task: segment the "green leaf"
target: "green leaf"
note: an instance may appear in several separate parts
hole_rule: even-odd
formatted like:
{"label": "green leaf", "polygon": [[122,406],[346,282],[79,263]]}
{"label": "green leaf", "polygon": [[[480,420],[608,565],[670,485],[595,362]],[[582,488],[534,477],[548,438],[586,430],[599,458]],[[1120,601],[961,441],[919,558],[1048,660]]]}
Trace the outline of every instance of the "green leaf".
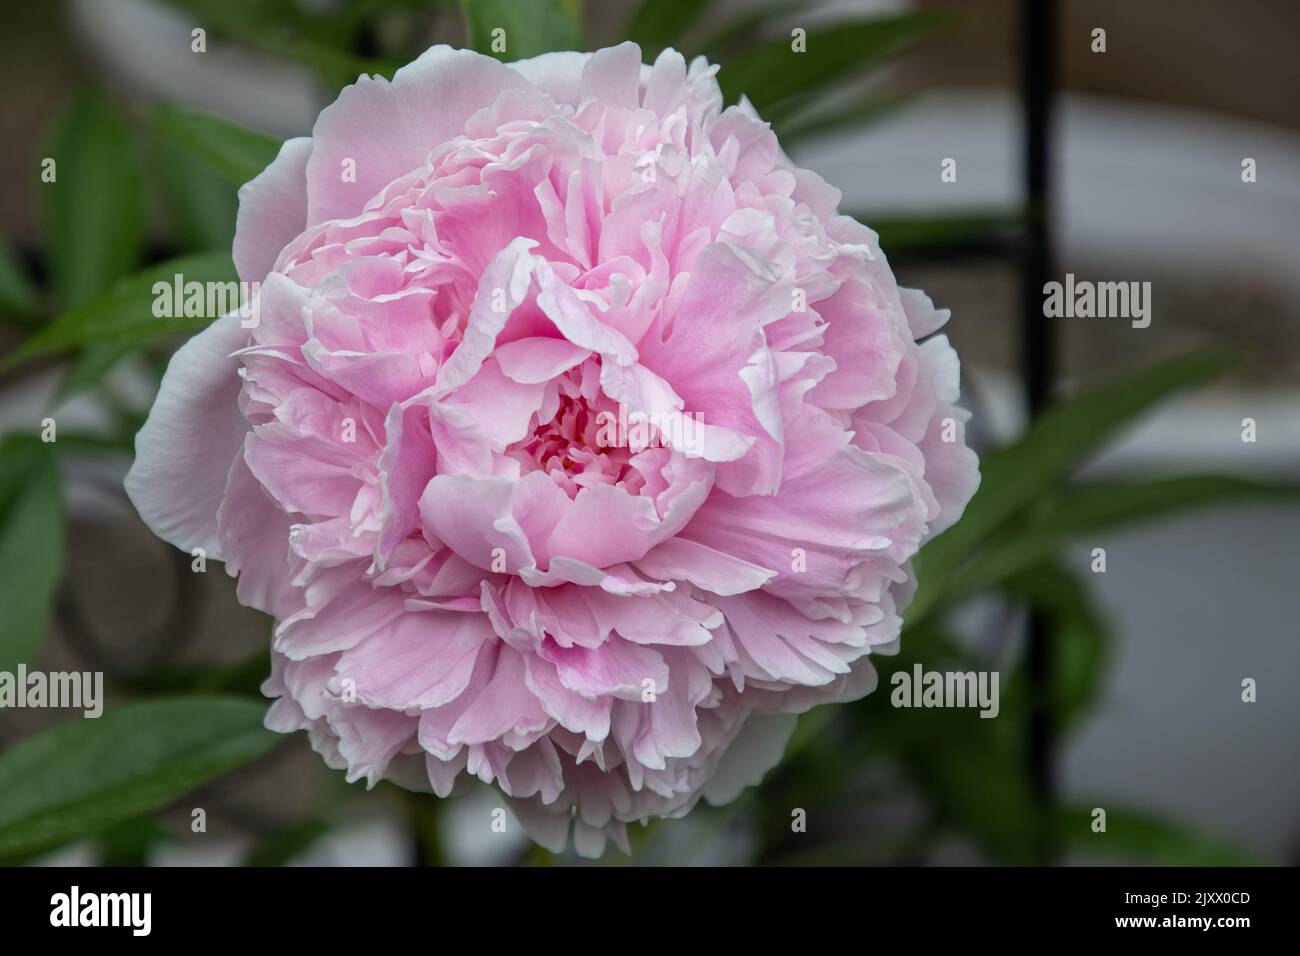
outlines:
{"label": "green leaf", "polygon": [[34,357],[80,348],[93,344],[140,344],[162,336],[193,330],[207,326],[217,315],[158,317],[154,315],[155,283],[174,284],[174,277],[179,274],[184,282],[229,283],[238,281],[229,252],[187,255],[153,266],[119,283],[109,292],[61,315],[29,338],[16,350],[0,362],[2,372]]}
{"label": "green leaf", "polygon": [[636,43],[641,47],[644,60],[652,62],[659,52],[666,48],[680,44],[688,31],[710,7],[710,0],[643,0],[625,31],[626,39]]}
{"label": "green leaf", "polygon": [[49,626],[52,602],[63,569],[63,539],[62,512],[57,465],[48,445],[26,437],[10,436],[0,447],[0,569],[0,654],[0,671],[12,672],[19,663],[32,663]]}
{"label": "green leaf", "polygon": [[898,759],[917,788],[932,804],[939,828],[969,834],[991,855],[1003,864],[1026,865],[1041,861],[1041,842],[1048,830],[1047,819],[1028,782],[1022,742],[1023,710],[1016,710],[1020,700],[1002,682],[998,717],[981,718],[977,708],[905,708],[892,706],[894,673],[910,673],[917,663],[925,670],[983,671],[1000,669],[993,663],[972,655],[931,624],[914,628],[902,642],[898,655],[873,657],[880,678],[877,690],[846,708],[858,727],[856,737],[869,742],[876,758],[883,754]]}
{"label": "green leaf", "polygon": [[201,159],[214,170],[237,186],[252,180],[274,160],[281,146],[280,141],[266,134],[249,129],[210,113],[163,106],[156,112],[158,128],[174,142]]}
{"label": "green leaf", "polygon": [[306,850],[329,830],[329,825],[320,819],[311,818],[291,823],[277,829],[261,839],[251,848],[242,864],[247,867],[275,867],[284,865]]}
{"label": "green leaf", "polygon": [[951,245],[990,235],[1009,234],[1021,227],[1021,217],[1013,211],[992,211],[940,217],[880,218],[865,212],[853,212],[848,214],[877,232],[882,250],[890,256],[902,251],[924,250],[941,244]]}
{"label": "green leaf", "polygon": [[164,217],[171,222],[175,240],[185,250],[227,250],[232,247],[238,210],[237,190],[231,187],[233,180],[218,172],[215,167],[167,135],[155,136],[157,148],[155,157],[160,187],[154,196]]}
{"label": "green leaf", "polygon": [[[1216,838],[1169,820],[1166,816],[1115,806],[1106,800],[1097,800],[1089,805],[1063,808],[1058,811],[1056,822],[1063,840],[1076,851],[1119,860],[1131,864],[1190,867],[1258,866],[1264,862]],[[1106,809],[1106,830],[1102,833],[1092,832],[1093,806]]]}
{"label": "green leaf", "polygon": [[1003,524],[1053,490],[1068,472],[1114,434],[1160,400],[1182,388],[1201,383],[1226,369],[1237,360],[1234,352],[1218,347],[1190,353],[1133,371],[1109,382],[1089,387],[1073,397],[1050,406],[1018,443],[982,458],[980,487],[958,523],[924,547],[915,562],[920,587],[909,612],[909,625],[914,625],[940,602],[955,573]]}
{"label": "green leaf", "polygon": [[[337,88],[353,81],[362,73],[376,73],[390,78],[398,65],[386,60],[355,56],[348,51],[347,45],[355,39],[350,33],[355,25],[347,15],[341,18],[318,12],[310,5],[287,0],[168,0],[171,4],[188,12],[204,28],[275,56],[294,60],[312,68],[330,85]],[[209,50],[214,38],[208,36]]]}
{"label": "green leaf", "polygon": [[[1052,704],[1050,709],[1056,729],[1065,730],[1082,716],[1094,702],[1099,691],[1109,643],[1106,625],[1087,588],[1081,580],[1057,564],[1047,563],[1010,579],[1005,586],[1010,593],[1023,599],[1046,616],[1051,623],[1052,645],[1052,672],[1049,682]],[[1022,663],[1015,669],[1009,679],[1010,692],[1021,698],[1029,689],[1029,682]]]}
{"label": "green leaf", "polygon": [[[1028,783],[1018,737],[1009,733],[1004,725],[1017,719],[1004,702],[997,719],[983,719],[975,709],[897,709],[887,706],[890,689],[884,686],[875,693],[882,696],[873,709],[875,719],[864,722],[862,733],[870,735],[901,760],[909,775],[932,801],[943,826],[955,827],[974,836],[988,852],[1004,863],[1026,865],[1036,862],[1041,813]],[[931,669],[938,665],[932,659],[924,663]]]}
{"label": "green leaf", "polygon": [[146,674],[123,679],[119,682],[133,692],[155,694],[182,694],[193,693],[258,695],[260,687],[269,675],[271,667],[268,653],[263,649],[239,661],[225,664],[193,664],[154,669]]}
{"label": "green leaf", "polygon": [[137,347],[134,342],[120,343],[96,343],[88,345],[78,353],[62,379],[54,402],[59,403],[96,385],[115,367],[118,362]]}
{"label": "green leaf", "polygon": [[99,294],[135,267],[140,249],[142,222],[140,177],[126,127],[110,104],[96,95],[83,94],[74,99],[59,124],[48,154],[55,162],[55,181],[39,183],[45,203],[46,240],[54,283],[64,307],[75,307]]}
{"label": "green leaf", "polygon": [[730,18],[713,31],[702,36],[681,37],[683,51],[688,60],[695,55],[703,55],[712,62],[726,59],[727,55],[755,44],[763,34],[772,35],[774,23],[796,17],[812,5],[811,0],[768,0]]}
{"label": "green leaf", "polygon": [[1300,487],[1292,484],[1263,482],[1226,475],[1191,475],[1141,481],[1094,481],[1073,483],[1051,498],[1037,514],[1031,515],[1000,532],[983,551],[982,556],[944,590],[944,601],[953,601],[1004,581],[1021,571],[1055,555],[1066,544],[1075,539],[1163,518],[1177,513],[1209,506],[1272,501],[1300,502]]}
{"label": "green leaf", "polygon": [[23,318],[30,318],[38,311],[40,303],[38,292],[21,265],[6,244],[0,243],[0,312]]}
{"label": "green leaf", "polygon": [[727,103],[734,103],[744,94],[761,114],[781,100],[825,90],[828,86],[853,74],[874,68],[947,19],[940,15],[927,12],[836,23],[808,33],[806,52],[794,52],[789,34],[763,43],[728,60],[717,75]]}
{"label": "green leaf", "polygon": [[[469,44],[476,51],[507,61],[512,61],[554,51],[579,50],[584,48],[580,18],[580,3],[575,0],[531,0],[527,3],[516,0],[461,0],[461,8],[466,20]],[[505,50],[493,50],[493,31],[499,28],[504,30]]]}
{"label": "green leaf", "polygon": [[97,719],[75,718],[18,743],[0,755],[0,854],[10,855],[47,847],[102,831],[115,824],[164,807],[199,786],[266,753],[280,738],[262,727],[263,702],[231,697],[191,697],[145,701],[107,710]]}
{"label": "green leaf", "polygon": [[839,130],[847,126],[853,126],[872,122],[897,110],[912,98],[908,93],[875,94],[829,110],[810,112],[805,110],[792,114],[795,118],[773,124],[783,147],[789,149],[791,145],[799,141]]}
{"label": "green leaf", "polygon": [[139,867],[147,865],[149,854],[156,847],[167,842],[168,834],[152,816],[141,816],[117,824],[101,834],[98,840],[101,854],[100,865],[107,867]]}

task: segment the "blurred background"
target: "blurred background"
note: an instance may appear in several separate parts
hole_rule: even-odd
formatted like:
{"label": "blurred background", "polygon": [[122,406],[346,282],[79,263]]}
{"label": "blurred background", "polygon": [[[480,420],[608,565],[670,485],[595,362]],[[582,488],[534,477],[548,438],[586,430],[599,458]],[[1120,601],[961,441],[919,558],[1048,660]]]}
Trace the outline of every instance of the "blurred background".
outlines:
{"label": "blurred background", "polygon": [[[634,864],[1296,863],[1300,858],[1300,598],[1300,96],[1300,7],[1286,0],[1107,0],[918,2],[717,0],[527,0],[511,4],[419,0],[68,0],[8,6],[0,49],[0,228],[0,435],[0,607],[0,667],[104,671],[110,708],[165,695],[252,697],[267,668],[268,620],[239,606],[223,572],[200,574],[141,525],[120,488],[138,429],[177,335],[132,317],[122,279],[181,255],[228,260],[237,186],[281,138],[308,133],[318,111],[361,71],[388,72],[434,42],[479,46],[500,17],[523,17],[531,53],[638,40],[648,62],[666,44],[719,61],[726,94],[747,93],[793,158],[844,191],[841,209],[876,229],[901,285],[921,288],[954,315],[946,331],[963,359],[964,393],[987,476],[970,519],[926,549],[919,563],[922,591],[898,660],[880,659],[881,689],[859,705],[807,715],[781,767],[733,806],[634,830]],[[534,849],[513,825],[500,835],[483,824],[498,799],[484,787],[445,801],[346,785],[297,736],[251,747],[247,765],[200,779],[170,802],[137,802],[34,837],[30,806],[0,790],[0,858],[10,862],[381,865],[575,862]],[[888,675],[914,661],[1000,671],[1003,713],[987,722],[968,711],[906,712],[888,707]],[[1041,282],[1070,272],[1079,280],[1151,282],[1152,324],[1139,330],[1123,319],[1043,318]],[[8,753],[70,717],[57,711],[0,710],[0,780]],[[806,30],[811,69],[788,70],[792,29]],[[83,769],[67,766],[83,802],[110,801]],[[41,183],[43,158],[57,158],[60,186]],[[36,446],[45,418],[58,420],[58,442]],[[807,833],[790,832],[793,809],[807,811]],[[206,832],[192,832],[193,808],[206,809]],[[1094,831],[1094,808],[1107,809],[1107,831]],[[955,159],[955,181],[940,180],[943,160]],[[193,29],[205,29],[205,52],[193,51]]]}

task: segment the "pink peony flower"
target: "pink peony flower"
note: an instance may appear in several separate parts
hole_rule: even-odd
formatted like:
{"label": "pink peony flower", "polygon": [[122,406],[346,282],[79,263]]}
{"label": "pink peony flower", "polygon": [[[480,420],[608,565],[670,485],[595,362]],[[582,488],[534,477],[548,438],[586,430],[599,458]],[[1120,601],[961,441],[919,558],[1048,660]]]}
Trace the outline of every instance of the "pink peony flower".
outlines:
{"label": "pink peony flower", "polygon": [[166,541],[224,559],[243,603],[275,616],[269,728],[304,731],[332,768],[446,795],[463,772],[498,786],[534,840],[596,856],[634,820],[685,815],[700,798],[728,802],[778,761],[797,714],[821,703],[858,699],[876,686],[868,654],[892,649],[913,587],[908,563],[920,544],[956,520],[978,483],[976,458],[964,445],[956,354],[936,331],[948,317],[919,292],[899,289],[870,229],[836,213],[839,191],[787,160],[768,126],[746,105],[724,109],[712,66],[668,50],[646,67],[633,43],[589,54],[555,53],[508,65],[470,52],[435,46],[389,81],[364,77],[321,114],[310,137],[287,141],[272,165],[242,189],[234,258],[243,281],[261,283],[256,328],[229,314],[188,342],[171,361],[126,486],[143,519]]}

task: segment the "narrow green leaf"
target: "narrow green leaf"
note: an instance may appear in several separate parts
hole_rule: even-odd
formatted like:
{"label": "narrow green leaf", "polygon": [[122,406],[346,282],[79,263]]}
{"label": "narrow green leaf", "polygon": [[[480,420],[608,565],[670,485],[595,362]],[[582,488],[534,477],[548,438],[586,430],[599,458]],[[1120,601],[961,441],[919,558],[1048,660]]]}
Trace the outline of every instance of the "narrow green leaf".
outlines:
{"label": "narrow green leaf", "polygon": [[75,718],[20,742],[0,756],[0,854],[10,855],[42,848],[102,831],[115,824],[164,807],[199,786],[266,753],[280,739],[261,725],[265,707],[258,701],[228,697],[191,697],[145,701],[107,710],[97,719]]}
{"label": "narrow green leaf", "polygon": [[0,243],[0,312],[23,318],[30,318],[38,311],[40,303],[38,291],[6,243]]}
{"label": "narrow green leaf", "polygon": [[875,67],[945,21],[941,15],[926,12],[837,23],[809,32],[806,37],[807,51],[795,52],[789,34],[761,44],[724,62],[718,76],[727,103],[734,103],[744,94],[761,114],[786,97],[806,95],[826,89],[832,83]]}
{"label": "narrow green leaf", "polygon": [[1141,481],[1096,481],[1073,483],[1051,498],[1042,510],[1003,530],[988,544],[980,558],[944,589],[943,599],[949,602],[990,587],[1052,556],[1073,539],[1165,518],[1181,512],[1210,506],[1275,501],[1300,502],[1300,488],[1293,484],[1264,482],[1226,475],[1190,475]]}
{"label": "narrow green leaf", "polygon": [[245,867],[275,867],[284,865],[306,850],[329,830],[329,825],[320,819],[311,818],[291,823],[277,829],[260,840],[251,848],[243,862]]}
{"label": "narrow green leaf", "polygon": [[1237,358],[1230,350],[1218,348],[1193,352],[1127,373],[1112,381],[1089,387],[1075,396],[1050,406],[1021,440],[1008,448],[985,456],[981,463],[981,487],[956,525],[924,547],[915,562],[920,589],[909,611],[909,625],[921,620],[938,602],[953,574],[1009,519],[1056,488],[1060,481],[1104,442],[1154,404],[1179,389],[1201,383],[1228,368]]}
{"label": "narrow green leaf", "polygon": [[665,48],[681,45],[689,30],[711,6],[710,0],[644,0],[638,7],[625,31],[626,39],[638,44],[642,48],[643,59],[650,62]]}
{"label": "narrow green leaf", "polygon": [[[1110,645],[1106,624],[1085,584],[1073,574],[1055,563],[1046,563],[1007,580],[1004,588],[1044,614],[1051,623],[1053,668],[1050,679],[1051,711],[1056,729],[1065,730],[1080,718],[1095,701],[1100,688],[1106,657]],[[1029,691],[1029,683],[1022,663],[1013,672],[1008,682],[1010,693],[1021,697]]]}
{"label": "narrow green leaf", "polygon": [[[523,4],[517,0],[461,0],[461,8],[466,20],[469,44],[476,51],[508,62],[548,52],[583,49],[580,3],[576,0],[532,0]],[[504,50],[501,43],[494,43],[493,30],[504,30]]]}
{"label": "narrow green leaf", "polygon": [[848,127],[870,123],[899,109],[911,99],[911,95],[906,93],[874,94],[833,109],[813,112],[806,110],[793,111],[791,119],[773,124],[783,147],[789,149],[794,143]]}
{"label": "narrow green leaf", "polygon": [[93,344],[139,344],[155,338],[205,327],[219,315],[160,317],[154,315],[155,283],[174,285],[174,277],[180,274],[183,282],[218,283],[238,282],[228,251],[185,256],[156,265],[121,282],[109,292],[63,314],[29,338],[16,350],[0,362],[0,372],[35,357],[80,348]]}
{"label": "narrow green leaf", "polygon": [[118,343],[93,343],[80,350],[66,371],[60,383],[55,399],[56,403],[60,403],[95,386],[127,355],[137,347],[136,342]]}
{"label": "narrow green leaf", "polygon": [[237,189],[232,187],[232,181],[216,171],[214,167],[165,135],[157,137],[157,159],[159,186],[156,196],[160,211],[171,224],[174,238],[179,247],[188,250],[226,250],[232,247],[238,210]]}
{"label": "narrow green leaf", "polygon": [[140,176],[126,127],[108,101],[89,93],[75,98],[58,125],[47,156],[55,161],[53,182],[40,182],[45,208],[46,237],[54,283],[64,307],[78,306],[105,290],[135,267],[140,249],[142,224]]}
{"label": "narrow green leaf", "polygon": [[[971,834],[1002,863],[1025,865],[1036,862],[1040,814],[1024,770],[1024,761],[1014,739],[999,725],[1016,718],[1004,708],[997,719],[982,719],[974,709],[896,709],[877,704],[876,720],[864,725],[863,733],[871,735],[901,759],[909,774],[933,802],[942,822]],[[887,700],[889,687],[876,691]]]}
{"label": "narrow green leaf", "polygon": [[0,493],[0,569],[0,671],[13,672],[18,663],[32,663],[48,628],[53,598],[63,569],[62,507],[57,466],[49,446],[26,437],[12,436],[0,448]]}
{"label": "narrow green leaf", "polygon": [[702,35],[694,30],[691,36],[681,35],[682,52],[690,59],[695,55],[703,55],[711,62],[725,61],[729,55],[756,44],[763,35],[773,35],[775,22],[795,17],[812,5],[811,0],[768,0],[728,19],[715,29]]}
{"label": "narrow green leaf", "polygon": [[162,107],[156,113],[158,128],[174,142],[198,157],[236,186],[252,180],[274,160],[280,148],[281,142],[266,134],[252,130],[210,113],[171,107]]}
{"label": "narrow green leaf", "polygon": [[386,60],[355,56],[347,48],[355,22],[315,10],[311,5],[281,0],[168,0],[171,4],[192,14],[198,24],[209,32],[209,47],[218,34],[279,57],[297,61],[314,69],[330,86],[337,88],[353,81],[362,73],[377,73],[390,78],[398,65]]}
{"label": "narrow green leaf", "polygon": [[876,217],[867,212],[851,212],[852,217],[869,226],[877,232],[882,250],[891,256],[903,251],[924,250],[941,244],[950,245],[992,235],[1007,234],[1021,227],[1022,219],[1015,211],[992,210],[961,215],[937,217],[887,218]]}
{"label": "narrow green leaf", "polygon": [[[1194,829],[1169,820],[1166,816],[1116,806],[1109,800],[1099,800],[1089,805],[1063,808],[1057,814],[1057,825],[1062,838],[1075,850],[1133,864],[1190,867],[1224,867],[1260,865],[1263,861],[1228,844],[1221,839],[1203,834]],[[1102,833],[1093,832],[1093,806],[1106,809],[1106,830]]]}
{"label": "narrow green leaf", "polygon": [[149,856],[152,850],[168,841],[168,834],[152,816],[142,816],[127,820],[110,828],[101,834],[98,841],[101,855],[100,865],[107,867],[139,867],[147,865]]}

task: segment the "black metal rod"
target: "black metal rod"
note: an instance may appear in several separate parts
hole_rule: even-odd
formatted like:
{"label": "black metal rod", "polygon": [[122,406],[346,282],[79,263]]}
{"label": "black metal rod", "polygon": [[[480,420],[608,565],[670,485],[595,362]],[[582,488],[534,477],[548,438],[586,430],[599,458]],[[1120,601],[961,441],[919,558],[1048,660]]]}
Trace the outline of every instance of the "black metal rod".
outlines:
{"label": "black metal rod", "polygon": [[[1057,333],[1054,321],[1043,314],[1043,285],[1050,280],[1053,264],[1051,240],[1052,216],[1052,117],[1056,86],[1057,0],[1021,0],[1021,42],[1026,234],[1021,279],[1020,367],[1031,421],[1049,403],[1056,377]],[[1027,756],[1030,778],[1043,820],[1040,863],[1050,863],[1057,857],[1052,822],[1056,791],[1054,758],[1055,730],[1052,704],[1053,692],[1054,648],[1049,622],[1040,613],[1030,612],[1025,664],[1030,690],[1027,733]]]}

